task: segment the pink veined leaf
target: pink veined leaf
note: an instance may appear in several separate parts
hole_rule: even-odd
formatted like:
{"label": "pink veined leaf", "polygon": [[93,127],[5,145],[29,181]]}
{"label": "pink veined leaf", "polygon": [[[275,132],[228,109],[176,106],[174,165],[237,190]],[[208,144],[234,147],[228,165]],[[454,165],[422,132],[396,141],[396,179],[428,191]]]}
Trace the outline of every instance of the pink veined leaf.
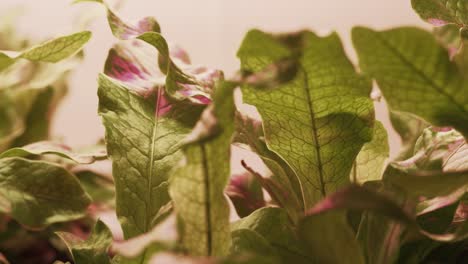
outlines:
{"label": "pink veined leaf", "polygon": [[[105,74],[119,81],[131,90],[144,97],[147,97],[157,90],[158,96],[157,102],[158,106],[157,115],[163,115],[170,110],[170,99],[164,90],[166,77],[160,70],[157,65],[157,53],[152,47],[139,40],[133,40],[116,44],[110,51],[105,66]],[[205,105],[211,103],[211,93],[216,81],[222,77],[221,71],[207,68],[208,67],[190,65],[190,60],[188,55],[185,51],[178,47],[174,46],[171,50],[171,58],[182,70],[191,75],[197,80],[198,84],[187,84],[177,83],[183,88],[176,92],[181,98],[185,98],[192,103]]]}

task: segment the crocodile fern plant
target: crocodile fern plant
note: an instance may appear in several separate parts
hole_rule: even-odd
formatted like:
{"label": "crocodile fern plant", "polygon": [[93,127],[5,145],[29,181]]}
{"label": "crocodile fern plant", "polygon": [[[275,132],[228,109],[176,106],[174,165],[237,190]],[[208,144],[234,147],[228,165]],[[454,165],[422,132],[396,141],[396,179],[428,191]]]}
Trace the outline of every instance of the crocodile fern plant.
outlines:
{"label": "crocodile fern plant", "polygon": [[[75,2],[95,2],[106,9],[108,22],[117,43],[109,50],[103,73],[98,76],[99,114],[105,127],[105,151],[100,144],[84,150],[73,150],[50,140],[45,129],[48,123],[34,107],[50,107],[51,99],[43,101],[31,91],[20,97],[21,91],[36,88],[32,78],[0,88],[1,103],[0,145],[5,150],[0,155],[0,208],[6,224],[0,237],[1,253],[13,263],[24,260],[14,246],[24,243],[20,238],[26,234],[53,243],[56,263],[279,263],[461,263],[468,258],[468,144],[468,82],[466,41],[468,26],[468,1],[413,0],[411,4],[420,17],[435,26],[433,32],[413,27],[403,27],[382,31],[361,27],[352,29],[352,40],[360,62],[356,66],[347,58],[338,35],[321,36],[307,30],[284,34],[273,34],[254,29],[247,33],[238,51],[240,70],[235,77],[224,76],[222,71],[192,64],[186,52],[166,41],[156,20],[150,17],[131,23],[124,20],[103,0],[79,0]],[[25,78],[23,74],[16,75],[14,68],[37,63],[65,71],[63,64],[89,40],[89,33],[83,32],[56,39],[15,54],[0,53],[0,68],[5,78]],[[374,80],[388,106],[391,125],[401,138],[403,146],[397,158],[389,159],[387,128],[374,118],[374,101],[382,98],[370,98]],[[92,213],[97,204],[114,209],[123,231],[123,240],[116,239],[109,228]],[[257,155],[268,170],[243,158],[244,174],[231,175],[231,153],[238,147]],[[111,160],[113,181],[77,165],[107,158]],[[87,227],[80,233],[69,226],[78,223]],[[247,104],[257,110],[244,111]],[[55,87],[52,82],[40,87]]]}

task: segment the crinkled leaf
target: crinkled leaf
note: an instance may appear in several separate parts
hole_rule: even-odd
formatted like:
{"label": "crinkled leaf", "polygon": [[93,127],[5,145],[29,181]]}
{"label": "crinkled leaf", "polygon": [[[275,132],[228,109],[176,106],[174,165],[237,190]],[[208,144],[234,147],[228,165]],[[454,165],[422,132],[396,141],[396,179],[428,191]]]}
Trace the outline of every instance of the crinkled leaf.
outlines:
{"label": "crinkled leaf", "polygon": [[189,132],[198,118],[201,108],[184,102],[172,102],[161,89],[146,98],[137,95],[121,84],[104,75],[99,76],[99,111],[106,129],[106,139],[108,155],[113,162],[113,176],[115,181],[117,214],[122,225],[125,237],[130,238],[148,232],[160,219],[160,209],[170,201],[167,191],[170,170],[177,164],[182,156],[180,149],[182,140]]}
{"label": "crinkled leaf", "polygon": [[468,6],[465,0],[457,1],[459,0],[412,0],[411,2],[414,10],[419,14],[421,18],[432,24],[436,26],[441,26],[450,23],[464,25],[468,23]]}
{"label": "crinkled leaf", "polygon": [[361,150],[356,158],[355,162],[351,171],[351,178],[353,182],[363,183],[367,181],[378,180],[382,178],[385,163],[389,156],[389,149],[387,132],[383,126],[380,122],[376,122],[374,129],[373,137],[371,141],[364,144]]}
{"label": "crinkled leaf", "polygon": [[96,149],[92,152],[86,153],[82,153],[74,151],[69,147],[63,144],[58,143],[50,141],[41,141],[21,147],[13,148],[6,151],[0,154],[0,158],[13,157],[19,157],[38,156],[50,154],[55,155],[68,159],[77,163],[85,164],[89,164],[94,162],[97,160],[101,160],[107,157],[104,147]]}
{"label": "crinkled leaf", "polygon": [[76,264],[110,264],[111,262],[108,253],[108,249],[111,245],[113,239],[112,234],[108,228],[103,222],[99,220],[94,227],[92,231],[90,236],[85,240],[82,239],[76,236],[71,233],[61,232],[57,232],[57,235],[64,241],[68,248]]}
{"label": "crinkled leaf", "polygon": [[[260,237],[262,241],[268,242],[268,245],[273,248],[283,263],[293,262],[294,263],[310,263],[313,259],[307,250],[299,241],[294,231],[294,228],[285,210],[281,208],[266,207],[257,210],[250,215],[237,221],[232,224],[231,229],[233,233],[239,230],[250,230]],[[242,237],[238,237],[238,240],[233,240],[233,248],[237,247],[239,243],[246,243],[242,239]]]}
{"label": "crinkled leaf", "polygon": [[56,38],[33,47],[23,52],[12,55],[7,52],[0,52],[0,71],[4,70],[18,59],[23,58],[31,61],[40,62],[48,62],[55,63],[77,53],[87,43],[91,37],[91,32],[87,31]]}
{"label": "crinkled leaf", "polygon": [[[116,14],[111,11],[104,1],[93,1],[103,3],[108,12],[108,21],[111,29],[115,36],[120,39],[138,39],[143,41],[154,47],[159,53],[158,61],[160,70],[167,76],[165,80],[165,89],[168,94],[177,99],[183,99],[187,98],[191,99],[199,97],[199,101],[207,101],[206,94],[213,87],[215,80],[220,77],[221,72],[217,70],[211,70],[204,67],[192,67],[186,53],[175,47],[169,49],[169,45],[161,34],[159,26],[154,18],[146,18],[136,23],[128,23],[119,18]],[[114,57],[120,61],[125,62],[125,66],[137,69],[132,61],[123,61],[117,56]],[[106,62],[106,70],[113,71],[111,70]]]}
{"label": "crinkled leaf", "polygon": [[185,140],[186,144],[184,148],[185,159],[182,166],[177,168],[171,177],[169,191],[178,216],[181,220],[181,239],[190,254],[201,256],[222,256],[227,254],[231,243],[229,229],[229,207],[224,194],[224,190],[228,182],[230,174],[230,149],[234,126],[234,105],[232,84],[227,82],[220,82],[215,90],[213,104],[205,110],[201,118],[190,135]]}
{"label": "crinkled leaf", "polygon": [[90,198],[83,190],[75,176],[62,167],[49,163],[41,161],[34,161],[16,157],[14,158],[4,158],[0,159],[0,195],[4,197],[9,202],[10,211],[7,213],[24,225],[35,227],[40,227],[54,223],[77,219],[84,216],[86,209],[90,202]]}
{"label": "crinkled leaf", "polygon": [[450,61],[446,50],[439,45],[430,33],[420,29],[408,27],[398,28],[380,32],[361,27],[353,28],[353,41],[359,57],[361,67],[364,72],[375,78],[386,99],[391,110],[410,112],[419,116],[437,126],[452,126],[467,137],[468,133],[468,83],[458,70],[456,65]]}
{"label": "crinkled leaf", "polygon": [[[373,122],[373,105],[368,97],[371,87],[370,80],[356,74],[353,66],[346,57],[337,34],[324,37],[319,37],[310,32],[303,32],[300,46],[300,70],[293,80],[272,89],[264,89],[243,85],[244,101],[257,107],[262,117],[266,143],[269,149],[276,153],[290,165],[298,176],[302,189],[305,208],[309,208],[322,197],[349,181],[349,174],[354,160],[363,144],[371,139]],[[272,36],[253,29],[247,34],[238,53],[243,70],[257,72],[278,60],[294,55],[296,51],[290,49]]]}

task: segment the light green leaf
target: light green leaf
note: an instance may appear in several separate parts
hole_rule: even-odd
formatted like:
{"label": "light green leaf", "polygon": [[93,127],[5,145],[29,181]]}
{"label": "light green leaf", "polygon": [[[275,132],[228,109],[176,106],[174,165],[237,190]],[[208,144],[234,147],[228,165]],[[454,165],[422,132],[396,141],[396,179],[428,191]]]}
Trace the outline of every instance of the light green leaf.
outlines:
{"label": "light green leaf", "polygon": [[55,233],[64,241],[68,248],[76,264],[111,264],[110,259],[107,251],[111,245],[112,241],[113,241],[112,234],[108,228],[103,222],[99,220],[94,227],[88,239],[84,240],[70,233],[62,232]]}
{"label": "light green leaf", "polygon": [[300,53],[299,64],[299,71],[294,79],[273,89],[264,89],[243,85],[244,102],[256,106],[262,117],[266,144],[268,148],[279,155],[296,173],[300,181],[306,210],[328,193],[332,192],[349,181],[349,174],[354,160],[363,144],[371,139],[374,116],[372,103],[368,97],[371,87],[370,80],[356,74],[353,66],[346,57],[337,34],[324,37],[319,37],[310,32],[302,32],[298,50],[292,49],[272,36],[253,29],[247,34],[238,53],[244,71],[258,72],[278,60]]}
{"label": "light green leaf", "polygon": [[[282,263],[286,263],[290,262],[295,263],[310,263],[313,259],[307,250],[299,240],[295,233],[295,228],[292,224],[285,210],[281,208],[266,207],[257,210],[250,215],[235,222],[230,226],[233,233],[239,230],[250,230],[254,232],[270,245],[275,251],[282,261]],[[243,237],[238,237],[239,241],[233,240],[233,247],[237,247],[239,243],[245,243],[240,239]],[[254,247],[252,250],[256,250]]]}
{"label": "light green leaf", "polygon": [[12,64],[17,60],[21,58],[36,62],[48,62],[55,63],[77,53],[87,43],[91,37],[91,32],[87,31],[77,33],[66,36],[59,37],[35,46],[23,52],[18,53],[13,56],[6,52],[0,52],[0,72]]}
{"label": "light green leaf", "polygon": [[359,57],[361,67],[364,72],[375,78],[386,99],[391,110],[410,112],[419,116],[437,126],[451,126],[458,130],[466,137],[468,136],[468,83],[455,64],[450,61],[446,50],[439,45],[430,33],[420,29],[408,27],[398,28],[380,32],[365,28],[359,27],[353,29],[353,41]]}
{"label": "light green leaf", "polygon": [[461,25],[468,24],[468,2],[465,0],[457,1],[459,0],[412,0],[411,2],[414,10],[419,14],[421,18],[432,24],[436,26],[444,25],[448,23],[461,24]]}
{"label": "light green leaf", "polygon": [[355,162],[351,171],[351,180],[354,182],[363,183],[367,181],[378,180],[382,178],[385,163],[389,156],[389,149],[387,132],[381,123],[377,121],[374,127],[374,131],[372,140],[364,145],[356,158]]}
{"label": "light green leaf", "polygon": [[43,141],[30,144],[22,147],[12,148],[0,154],[0,158],[16,157],[40,156],[49,154],[58,156],[63,158],[68,159],[77,163],[85,164],[89,164],[94,162],[97,160],[101,160],[106,159],[107,156],[104,147],[96,149],[92,152],[86,153],[75,152],[69,147],[65,145],[58,143],[50,141]]}
{"label": "light green leaf", "polygon": [[[239,229],[235,230],[231,233],[232,239],[231,256],[237,256],[243,254],[250,253],[254,255],[263,256],[263,258],[272,260],[271,262],[281,263],[277,251],[270,244],[266,239],[254,231],[249,229]],[[289,261],[293,261],[291,258]]]}
{"label": "light green leaf", "polygon": [[90,202],[90,198],[83,190],[75,176],[62,167],[47,162],[27,160],[22,158],[2,158],[0,161],[0,195],[5,198],[10,204],[10,212],[7,213],[22,224],[33,227],[42,227],[49,224],[77,219],[85,215],[85,211]]}
{"label": "light green leaf", "polygon": [[201,256],[222,256],[227,254],[231,243],[229,228],[229,208],[224,191],[230,176],[230,149],[234,128],[234,113],[233,84],[221,81],[216,87],[212,105],[204,111],[202,117],[192,132],[185,140],[184,152],[185,158],[183,165],[176,169],[171,177],[169,191],[178,216],[181,220],[181,239],[190,254]]}
{"label": "light green leaf", "polygon": [[153,94],[145,98],[137,95],[121,84],[104,75],[99,76],[99,111],[106,129],[106,141],[108,154],[113,163],[113,173],[116,189],[116,205],[117,214],[122,225],[125,238],[130,238],[148,232],[161,218],[160,209],[170,201],[167,191],[170,170],[178,163],[182,156],[180,149],[182,139],[190,132],[202,109],[202,106],[195,106],[184,101],[178,102],[171,102],[162,89],[158,89],[157,94]]}

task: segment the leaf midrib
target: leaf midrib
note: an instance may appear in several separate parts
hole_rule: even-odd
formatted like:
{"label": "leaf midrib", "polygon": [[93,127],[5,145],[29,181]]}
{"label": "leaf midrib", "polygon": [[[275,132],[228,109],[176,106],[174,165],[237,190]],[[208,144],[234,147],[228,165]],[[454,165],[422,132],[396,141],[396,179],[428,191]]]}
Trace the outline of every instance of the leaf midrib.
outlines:
{"label": "leaf midrib", "polygon": [[324,184],[323,166],[321,156],[320,144],[318,138],[317,130],[315,120],[315,113],[313,108],[313,104],[311,96],[309,92],[310,88],[308,80],[308,76],[307,72],[301,64],[301,68],[304,74],[304,85],[302,86],[306,95],[306,99],[310,117],[312,132],[312,137],[314,138],[315,144],[313,144],[316,154],[317,166],[319,175],[320,185],[320,191],[323,197],[327,196],[326,195],[325,182]]}
{"label": "leaf midrib", "polygon": [[205,176],[203,178],[205,190],[205,214],[206,222],[207,250],[207,255],[211,257],[212,251],[212,235],[211,230],[212,226],[211,219],[210,188],[209,169],[209,167],[207,161],[207,155],[205,145],[202,143],[200,147],[202,156],[203,175]]}
{"label": "leaf midrib", "polygon": [[378,40],[393,53],[406,65],[425,81],[437,92],[444,96],[455,105],[464,113],[468,115],[468,112],[463,105],[462,105],[454,98],[441,87],[433,81],[426,74],[420,70],[414,65],[413,65],[409,59],[408,59],[395,47],[384,38],[377,33],[373,32]]}
{"label": "leaf midrib", "polygon": [[150,221],[151,212],[152,190],[152,181],[153,175],[152,175],[154,167],[155,157],[154,159],[155,148],[156,144],[155,144],[158,126],[159,124],[159,110],[160,102],[162,95],[162,88],[158,88],[155,112],[153,128],[151,140],[150,163],[148,174],[147,199],[146,203],[146,207],[145,232],[147,232],[150,230],[151,226],[150,226],[152,221]]}

